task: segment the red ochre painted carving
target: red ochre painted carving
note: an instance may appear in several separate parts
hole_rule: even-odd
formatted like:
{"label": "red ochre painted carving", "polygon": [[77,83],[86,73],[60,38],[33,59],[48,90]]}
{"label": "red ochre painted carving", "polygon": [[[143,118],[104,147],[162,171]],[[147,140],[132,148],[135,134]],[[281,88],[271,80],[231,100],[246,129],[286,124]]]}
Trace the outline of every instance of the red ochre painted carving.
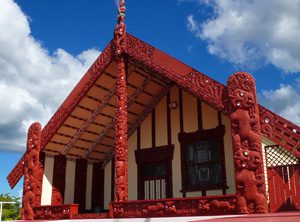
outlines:
{"label": "red ochre painted carving", "polygon": [[127,85],[125,63],[124,56],[122,55],[125,50],[126,45],[125,43],[126,31],[126,27],[124,23],[126,7],[125,9],[125,1],[121,0],[119,9],[118,22],[114,33],[115,53],[117,56],[117,80],[116,99],[115,122],[116,137],[115,140],[115,168],[116,172],[115,187],[115,195],[114,200],[122,202],[123,201],[127,201],[128,197],[128,190],[127,167],[127,127]]}
{"label": "red ochre painted carving", "polygon": [[239,72],[231,76],[228,80],[228,93],[231,104],[230,108],[232,112],[230,116],[232,129],[232,136],[234,155],[237,199],[237,209],[239,213],[266,213],[268,210],[267,201],[265,193],[265,189],[262,158],[261,151],[261,142],[260,125],[254,78],[250,74],[243,72]]}
{"label": "red ochre painted carving", "polygon": [[125,201],[128,199],[127,170],[127,90],[126,77],[124,57],[120,57],[118,60],[117,88],[116,93],[116,101],[115,122],[116,135],[115,144],[115,168],[116,172],[115,189],[115,201]]}
{"label": "red ochre painted carving", "polygon": [[78,204],[71,204],[67,205],[60,205],[56,206],[48,205],[44,206],[34,207],[33,212],[34,210],[35,220],[50,220],[69,219],[73,219],[77,214],[78,216]]}
{"label": "red ochre painted carving", "polygon": [[112,214],[111,217],[115,218],[130,217],[157,217],[180,216],[188,216],[211,215],[217,215],[234,214],[236,207],[236,199],[235,195],[227,195],[225,196],[218,196],[191,198],[178,198],[144,201],[146,200],[134,201],[130,201],[121,203],[119,202],[112,202],[110,206]]}
{"label": "red ochre painted carving", "polygon": [[118,17],[118,22],[116,27],[114,31],[114,37],[115,49],[115,53],[117,56],[125,52],[126,46],[126,40],[125,42],[126,34],[126,26],[124,22],[125,18],[126,7],[125,6],[125,1],[123,0],[121,0],[120,3]]}
{"label": "red ochre painted carving", "polygon": [[[137,66],[142,66],[149,70],[173,81],[217,110],[222,112],[226,115],[230,114],[227,105],[228,103],[226,86],[187,66],[191,71],[185,75],[177,71],[172,70],[164,61],[164,57],[159,60],[155,59],[155,54],[160,51],[126,32],[125,45],[126,56]],[[115,45],[112,41],[104,50],[79,83],[60,107],[44,128],[42,132],[42,149],[44,148],[65,120],[74,109],[90,88],[115,57]],[[274,113],[264,107],[259,105],[259,114],[262,134],[298,157],[300,157],[300,153],[298,149],[298,143],[300,139],[300,127],[294,124]],[[14,168],[7,178],[10,185],[13,188],[23,175],[23,169],[24,155]],[[179,60],[174,66],[183,65]],[[203,79],[206,84],[203,86]]]}
{"label": "red ochre painted carving", "polygon": [[33,220],[34,216],[33,207],[40,206],[41,202],[42,185],[43,171],[43,167],[40,161],[41,136],[41,124],[36,122],[31,125],[28,131],[27,148],[25,155],[24,162],[24,180],[23,191],[22,206],[21,215],[22,219]]}

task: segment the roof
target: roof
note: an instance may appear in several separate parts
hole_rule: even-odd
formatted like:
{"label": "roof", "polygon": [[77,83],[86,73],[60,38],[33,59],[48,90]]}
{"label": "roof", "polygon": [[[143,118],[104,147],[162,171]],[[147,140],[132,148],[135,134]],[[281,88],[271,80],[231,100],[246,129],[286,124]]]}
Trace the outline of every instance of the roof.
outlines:
{"label": "roof", "polygon": [[[69,95],[42,130],[42,144],[41,149],[70,156],[86,158],[92,160],[105,162],[109,161],[113,153],[114,141],[114,119],[116,80],[116,74],[117,66],[113,41],[111,41]],[[128,90],[128,137],[132,134],[159,102],[169,91],[172,86],[176,85],[199,98],[204,102],[225,115],[229,115],[229,109],[227,101],[227,87],[187,65],[150,45],[127,33],[126,38],[127,48],[125,53],[127,62]],[[263,135],[299,157],[297,149],[300,138],[300,127],[260,105],[259,109],[261,122],[261,130]],[[23,175],[24,155],[7,177],[9,183],[12,189]]]}

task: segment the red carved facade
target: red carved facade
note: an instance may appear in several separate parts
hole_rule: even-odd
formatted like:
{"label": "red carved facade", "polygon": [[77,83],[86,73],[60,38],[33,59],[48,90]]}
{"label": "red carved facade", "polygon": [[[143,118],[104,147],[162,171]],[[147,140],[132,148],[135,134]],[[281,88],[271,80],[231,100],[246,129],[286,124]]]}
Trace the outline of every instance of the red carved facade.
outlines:
{"label": "red carved facade", "polygon": [[147,201],[143,200],[137,201],[130,201],[122,203],[118,202],[112,202],[110,205],[110,217],[116,218],[129,217],[127,218],[140,217],[146,218],[149,217],[155,217],[188,216],[211,215],[219,215],[234,214],[236,207],[236,199],[235,195],[227,195],[222,197],[218,196],[203,197],[193,198],[173,198]]}
{"label": "red carved facade", "polygon": [[[173,81],[180,86],[203,101],[226,115],[231,114],[227,106],[228,102],[227,91],[226,87],[220,83],[186,65],[175,59],[168,63],[171,57],[167,55],[150,45],[127,33],[126,34],[126,54],[129,60],[137,66],[142,66],[149,70]],[[42,130],[42,150],[84,96],[107,67],[115,58],[115,45],[111,42],[107,46],[76,87]],[[262,134],[296,155],[300,157],[297,144],[300,139],[300,127],[274,113],[259,104],[259,113],[261,124],[261,130]],[[7,178],[12,189],[23,175],[23,170],[24,155],[7,177]],[[174,67],[184,67],[184,72],[175,69]]]}
{"label": "red carved facade", "polygon": [[33,220],[34,216],[33,207],[40,206],[41,202],[42,185],[43,171],[43,166],[40,161],[41,139],[41,124],[36,122],[31,125],[28,131],[27,145],[27,149],[25,154],[24,163],[24,182],[23,189],[22,206],[21,215],[22,219]]}
{"label": "red carved facade", "polygon": [[[55,156],[52,197],[52,206],[40,206],[43,169],[40,153],[60,128],[64,122],[86,95],[112,61],[117,61],[117,81],[102,100],[98,102],[97,109],[87,118],[74,135],[70,136],[61,154],[67,154],[85,131],[111,99],[114,93],[116,94],[115,115],[100,133],[89,148],[84,150],[83,159],[78,159],[76,165],[75,188],[74,202],[79,203],[79,213],[85,212],[86,186],[87,168],[86,158],[93,152],[106,136],[107,132],[115,127],[116,132],[114,154],[110,153],[102,160],[104,166],[114,155],[115,163],[114,189],[115,194],[114,199],[110,206],[110,217],[118,217],[188,216],[225,214],[244,213],[264,213],[268,211],[265,190],[261,149],[261,134],[272,140],[296,156],[300,157],[298,146],[300,138],[300,128],[274,113],[263,107],[258,105],[256,97],[255,84],[253,77],[246,73],[236,73],[228,81],[227,87],[158,50],[146,43],[126,33],[125,16],[125,1],[121,0],[119,8],[118,22],[114,32],[113,41],[109,44],[61,106],[42,130],[40,124],[34,123],[30,128],[28,134],[27,151],[9,175],[8,179],[10,186],[14,187],[24,173],[24,190],[22,204],[22,219],[72,219],[103,218],[108,214],[78,214],[78,205],[63,205],[65,185],[65,174],[66,160]],[[236,186],[236,195],[227,195],[211,197],[168,199],[145,201],[128,201],[128,183],[127,172],[128,168],[127,145],[128,139],[152,111],[155,115],[155,107],[170,90],[173,85],[177,85],[220,112],[230,117],[232,126],[232,136],[234,155]],[[151,76],[155,76],[165,84],[153,97],[136,119],[127,126],[127,109],[151,80]],[[150,75],[127,102],[127,66],[130,62]],[[94,163],[92,191],[92,208],[103,208],[104,178],[100,163]],[[151,161],[165,161],[171,167],[171,160],[159,152]],[[141,165],[147,162],[145,156],[139,155],[140,150],[137,155]],[[199,130],[194,137],[201,135],[207,137],[211,137],[203,130]],[[224,173],[224,183],[221,187],[226,190],[226,178]],[[190,191],[183,186],[182,192]],[[168,138],[169,148],[172,141]],[[94,180],[98,175],[99,181]],[[172,186],[172,180],[168,186]],[[96,188],[101,186],[101,190]]]}
{"label": "red carved facade", "polygon": [[242,72],[240,73],[236,73],[228,79],[228,94],[231,104],[230,103],[231,113],[230,117],[231,121],[234,158],[236,183],[237,205],[237,209],[239,213],[264,213],[268,212],[267,198],[265,192],[265,182],[263,172],[263,163],[262,158],[260,124],[257,100],[256,96],[255,81],[251,75],[247,73]]}
{"label": "red carved facade", "polygon": [[34,216],[35,220],[49,220],[68,219],[73,219],[78,213],[78,204],[70,204],[68,205],[60,205],[54,206],[50,205],[35,207],[33,208]]}
{"label": "red carved facade", "polygon": [[114,35],[115,52],[117,56],[117,80],[116,99],[115,122],[116,137],[115,140],[115,155],[114,153],[115,161],[115,195],[114,200],[122,202],[123,201],[127,201],[128,197],[128,187],[127,170],[128,166],[127,159],[127,98],[127,80],[125,66],[125,62],[124,55],[122,55],[126,48],[125,42],[126,32],[126,25],[124,24],[125,12],[125,2],[121,0],[120,5],[118,19],[118,23],[115,30]]}

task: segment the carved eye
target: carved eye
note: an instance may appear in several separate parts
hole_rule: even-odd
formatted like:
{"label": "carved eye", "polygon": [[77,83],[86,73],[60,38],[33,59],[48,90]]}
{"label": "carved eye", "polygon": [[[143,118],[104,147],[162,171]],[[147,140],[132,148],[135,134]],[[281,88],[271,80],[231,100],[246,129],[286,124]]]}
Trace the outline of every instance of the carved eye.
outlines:
{"label": "carved eye", "polygon": [[240,92],[240,96],[243,97],[244,95],[244,93],[242,92]]}
{"label": "carved eye", "polygon": [[237,102],[237,103],[238,108],[241,104],[240,102]]}
{"label": "carved eye", "polygon": [[270,120],[267,116],[264,121],[267,125],[270,121]]}
{"label": "carved eye", "polygon": [[243,152],[244,156],[248,157],[246,156],[248,156],[248,152],[246,151]]}

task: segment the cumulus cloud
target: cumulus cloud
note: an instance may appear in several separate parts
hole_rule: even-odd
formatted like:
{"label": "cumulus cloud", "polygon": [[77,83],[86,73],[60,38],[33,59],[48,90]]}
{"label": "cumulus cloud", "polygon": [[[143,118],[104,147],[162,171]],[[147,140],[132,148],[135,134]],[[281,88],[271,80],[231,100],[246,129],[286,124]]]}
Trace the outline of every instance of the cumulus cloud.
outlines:
{"label": "cumulus cloud", "polygon": [[262,91],[261,99],[264,104],[277,113],[285,117],[295,123],[300,124],[300,101],[299,88],[297,87],[293,87],[290,85],[283,85],[282,83],[278,89],[274,90],[266,90]]}
{"label": "cumulus cloud", "polygon": [[208,43],[208,49],[209,53],[213,54],[236,65],[249,68],[255,68],[260,65],[271,64],[287,73],[295,73],[300,72],[300,10],[300,0],[287,1],[277,0],[266,1],[256,0],[210,0],[196,0],[194,1],[213,8],[213,13],[210,18],[204,21],[198,21],[195,15],[189,15],[187,18],[188,27],[190,31],[194,32],[196,36]]}
{"label": "cumulus cloud", "polygon": [[51,116],[100,53],[97,49],[89,49],[80,53],[79,55],[74,56],[63,49],[57,49],[52,55],[43,47],[39,41],[32,36],[28,19],[17,4],[11,0],[1,0],[0,4],[0,102],[1,106],[0,111],[0,150],[25,151],[26,133],[29,126],[33,121],[40,121],[44,126]]}

